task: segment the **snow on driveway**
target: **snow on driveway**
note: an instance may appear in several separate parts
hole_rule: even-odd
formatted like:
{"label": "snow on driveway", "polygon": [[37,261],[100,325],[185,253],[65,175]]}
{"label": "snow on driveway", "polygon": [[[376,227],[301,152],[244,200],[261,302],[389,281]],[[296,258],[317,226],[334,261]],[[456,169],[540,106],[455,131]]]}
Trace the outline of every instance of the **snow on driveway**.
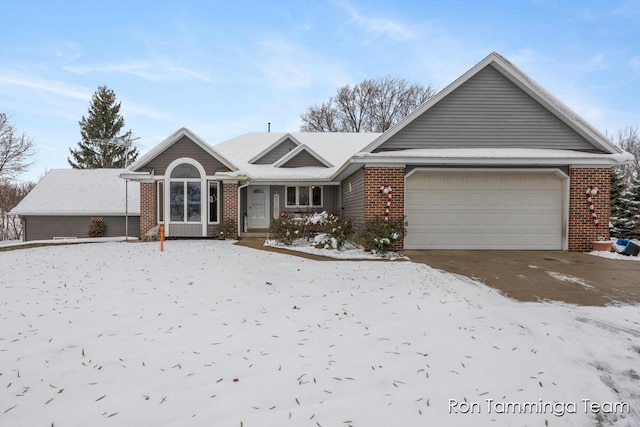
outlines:
{"label": "snow on driveway", "polygon": [[640,425],[640,312],[637,306],[579,307],[556,303],[517,303],[482,285],[413,262],[335,261],[320,262],[235,246],[228,241],[169,241],[160,253],[157,244],[107,243],[34,248],[0,253],[0,426],[368,426],[524,426]]}

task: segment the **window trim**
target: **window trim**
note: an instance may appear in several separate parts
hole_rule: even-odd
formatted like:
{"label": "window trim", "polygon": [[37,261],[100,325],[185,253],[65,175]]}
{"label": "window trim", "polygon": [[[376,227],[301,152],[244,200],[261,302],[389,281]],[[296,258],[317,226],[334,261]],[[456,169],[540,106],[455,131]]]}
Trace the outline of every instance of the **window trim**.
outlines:
{"label": "window trim", "polygon": [[[303,207],[314,208],[320,208],[324,206],[324,189],[322,185],[286,185],[285,188],[285,208],[299,208]],[[300,188],[307,188],[309,193],[309,204],[300,204]],[[313,205],[313,188],[320,188],[320,205]],[[295,188],[295,204],[289,204],[289,188]]]}
{"label": "window trim", "polygon": [[[203,218],[204,211],[203,206],[203,184],[206,183],[206,177],[205,172],[201,165],[194,159],[183,157],[174,160],[166,169],[165,182],[165,204],[167,205],[168,213],[168,218],[165,218],[165,222],[172,224],[201,224],[204,231],[206,228],[206,222]],[[188,221],[187,211],[187,183],[196,182],[200,184],[200,221]],[[184,205],[183,220],[175,220],[171,219],[171,183],[183,183],[184,199]],[[198,170],[200,177],[196,178],[170,178],[175,168],[185,163],[190,164]]]}
{"label": "window trim", "polygon": [[[208,180],[207,183],[207,224],[220,224],[220,210],[221,206],[220,199],[220,181],[214,180]],[[209,201],[211,196],[210,192],[212,183],[216,185],[217,200],[216,209],[216,213],[217,221],[214,222],[210,221],[210,213],[211,215],[210,206],[211,202]]]}
{"label": "window trim", "polygon": [[156,207],[157,213],[156,211],[157,224],[164,224],[164,214],[165,212],[164,201],[165,200],[164,185],[165,184],[164,180],[158,180],[156,187]]}
{"label": "window trim", "polygon": [[[202,224],[203,209],[202,196],[202,180],[198,178],[178,178],[169,180],[169,200],[171,195],[171,184],[176,183],[181,183],[183,186],[183,220],[175,220],[171,219],[171,214],[169,217],[169,222],[173,224]],[[188,192],[187,185],[190,183],[195,183],[199,184],[200,188],[200,220],[196,221],[189,221],[187,213],[188,211],[188,198],[187,196]],[[171,202],[169,202],[169,207],[171,206]]]}

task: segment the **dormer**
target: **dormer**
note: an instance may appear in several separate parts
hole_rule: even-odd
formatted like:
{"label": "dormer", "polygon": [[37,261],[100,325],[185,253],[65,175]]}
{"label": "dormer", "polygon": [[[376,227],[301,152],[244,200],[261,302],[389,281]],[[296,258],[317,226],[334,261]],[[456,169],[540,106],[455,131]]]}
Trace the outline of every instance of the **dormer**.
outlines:
{"label": "dormer", "polygon": [[334,166],[306,145],[300,145],[291,151],[279,160],[273,164],[275,167],[284,168],[313,167],[321,167],[328,168]]}
{"label": "dormer", "polygon": [[300,143],[296,138],[289,134],[285,134],[285,135],[272,144],[248,162],[252,164],[273,164],[296,148],[301,145]]}

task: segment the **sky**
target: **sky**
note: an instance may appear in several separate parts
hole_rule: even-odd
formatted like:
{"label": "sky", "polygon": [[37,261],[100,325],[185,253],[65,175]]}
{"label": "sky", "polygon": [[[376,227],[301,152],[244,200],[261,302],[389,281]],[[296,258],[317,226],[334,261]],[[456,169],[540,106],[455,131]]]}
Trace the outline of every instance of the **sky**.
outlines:
{"label": "sky", "polygon": [[316,1],[117,1],[101,2],[68,0],[24,1],[0,0],[3,26],[0,32],[0,110],[19,131],[34,140],[37,150],[32,169],[18,178],[22,180],[37,180],[52,168],[68,168],[69,148],[75,148],[80,138],[79,122],[88,109],[92,94],[103,84],[116,92],[126,124],[138,139],[138,147],[143,154],[181,127],[189,128],[212,145],[254,131],[282,131],[299,131],[301,115],[310,106],[328,100],[341,86],[387,75],[442,89],[493,51],[504,56],[602,132],[615,136],[623,127],[640,125],[640,0],[592,1],[553,0],[447,1],[320,0]]}

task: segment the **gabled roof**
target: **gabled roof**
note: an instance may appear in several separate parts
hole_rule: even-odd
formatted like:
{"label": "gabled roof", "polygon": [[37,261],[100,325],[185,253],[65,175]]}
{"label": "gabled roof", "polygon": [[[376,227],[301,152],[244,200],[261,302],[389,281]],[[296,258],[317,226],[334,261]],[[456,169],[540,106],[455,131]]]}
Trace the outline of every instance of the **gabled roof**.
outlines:
{"label": "gabled roof", "polygon": [[[138,182],[126,182],[118,176],[126,171],[124,169],[51,169],[10,213],[24,216],[33,215],[81,215],[104,216],[124,216],[127,207],[129,215],[140,215],[140,186]],[[125,193],[128,193],[128,207],[125,200]]]}
{"label": "gabled roof", "polygon": [[284,143],[290,141],[297,146],[301,145],[299,141],[289,133],[286,133],[280,138],[275,142],[265,149],[249,160],[249,163],[256,163],[267,155],[271,153]]}
{"label": "gabled roof", "polygon": [[[225,173],[219,173],[218,175],[227,177],[241,174],[251,180],[274,181],[330,181],[340,166],[346,162],[354,153],[358,153],[367,145],[380,135],[379,133],[326,133],[304,132],[286,133],[272,132],[250,133],[216,144],[213,148],[237,167],[237,172]],[[252,164],[249,160],[254,160],[276,146],[287,138],[297,141],[298,146],[286,154],[273,164]],[[302,153],[310,155],[320,163],[316,165],[291,168],[281,166]]]}
{"label": "gabled roof", "polygon": [[183,127],[176,131],[138,159],[137,161],[130,165],[129,170],[134,171],[143,167],[146,165],[172,145],[178,141],[183,137],[187,137],[209,154],[232,171],[237,171],[236,167],[196,134],[187,128]]}
{"label": "gabled roof", "polygon": [[281,158],[281,159],[274,163],[274,167],[285,167],[286,164],[294,159],[300,155],[306,153],[312,157],[325,167],[327,168],[332,167],[331,163],[330,163],[319,155],[315,151],[303,144],[299,146]]}
{"label": "gabled roof", "polygon": [[616,146],[604,135],[594,128],[576,113],[542,87],[522,71],[498,53],[493,52],[417,109],[364,148],[363,152],[372,152],[381,146],[417,118],[427,112],[450,94],[485,68],[491,66],[577,133],[595,148],[610,154],[618,154],[624,151]]}

